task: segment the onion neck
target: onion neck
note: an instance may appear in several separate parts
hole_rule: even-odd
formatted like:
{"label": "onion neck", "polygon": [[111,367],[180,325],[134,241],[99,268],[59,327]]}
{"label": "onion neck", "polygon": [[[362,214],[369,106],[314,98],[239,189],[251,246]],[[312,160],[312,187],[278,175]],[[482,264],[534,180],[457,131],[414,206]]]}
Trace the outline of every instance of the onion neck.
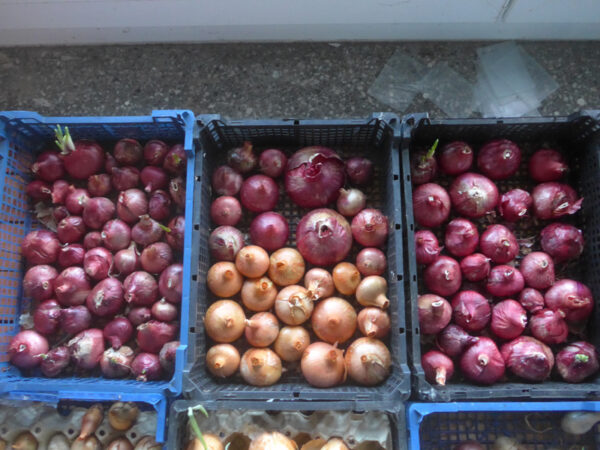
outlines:
{"label": "onion neck", "polygon": [[378,326],[372,321],[367,321],[364,326],[365,330],[365,333],[367,337],[373,337],[377,334],[378,328]]}
{"label": "onion neck", "polygon": [[380,378],[385,376],[387,372],[385,365],[381,358],[375,354],[365,354],[360,357],[361,363],[365,366],[366,370],[376,374],[377,377]]}
{"label": "onion neck", "polygon": [[478,363],[481,367],[485,367],[487,366],[489,362],[489,358],[488,355],[484,354],[480,354],[477,358]]}
{"label": "onion neck", "polygon": [[217,356],[214,361],[213,363],[213,367],[216,369],[220,369],[224,367],[226,363],[226,359],[225,358],[221,356]]}
{"label": "onion neck", "polygon": [[447,372],[445,368],[441,367],[440,367],[436,369],[435,379],[437,384],[443,386],[445,385],[446,381]]}
{"label": "onion neck", "polygon": [[382,309],[385,309],[389,307],[389,303],[390,303],[389,299],[387,298],[385,294],[382,293],[377,295],[373,301],[373,305],[374,305]]}
{"label": "onion neck", "polygon": [[250,360],[252,368],[252,369],[256,370],[260,370],[263,367],[264,363],[261,358],[255,357],[251,357]]}
{"label": "onion neck", "polygon": [[439,300],[434,302],[431,304],[432,309],[432,313],[434,317],[439,317],[443,314],[444,308],[443,309],[444,302],[443,300]]}

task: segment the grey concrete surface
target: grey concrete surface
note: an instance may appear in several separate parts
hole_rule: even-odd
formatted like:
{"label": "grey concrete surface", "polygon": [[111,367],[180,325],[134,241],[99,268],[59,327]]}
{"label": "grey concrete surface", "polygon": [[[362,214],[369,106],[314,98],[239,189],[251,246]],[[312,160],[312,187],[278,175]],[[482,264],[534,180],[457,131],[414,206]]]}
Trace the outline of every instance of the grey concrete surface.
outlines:
{"label": "grey concrete surface", "polygon": [[[489,43],[474,42],[418,43],[355,43],[249,44],[173,45],[72,47],[0,48],[0,109],[9,110],[21,109],[34,110],[46,115],[123,115],[146,114],[153,109],[191,108],[195,113],[219,113],[232,118],[289,117],[300,118],[357,117],[392,108],[368,96],[367,91],[388,59],[397,48],[431,64],[443,60],[472,83],[476,79],[476,48]],[[539,111],[544,115],[566,114],[582,108],[600,108],[600,42],[523,42],[523,46],[550,74],[559,84],[559,89],[545,100]],[[398,113],[427,111],[437,118],[446,116],[436,106],[419,94],[407,109]]]}

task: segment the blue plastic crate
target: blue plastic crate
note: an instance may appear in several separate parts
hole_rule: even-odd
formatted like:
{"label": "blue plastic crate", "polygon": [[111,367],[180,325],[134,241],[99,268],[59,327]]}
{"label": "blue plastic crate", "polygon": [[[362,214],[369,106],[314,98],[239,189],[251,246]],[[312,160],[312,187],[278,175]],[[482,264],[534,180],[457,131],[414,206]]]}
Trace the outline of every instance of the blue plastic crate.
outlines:
{"label": "blue plastic crate", "polygon": [[590,450],[600,448],[600,425],[598,424],[588,433],[578,436],[564,434],[559,426],[564,413],[571,411],[600,411],[600,402],[485,402],[473,403],[460,402],[456,403],[414,403],[409,405],[406,411],[409,436],[409,450],[428,449],[453,449],[456,444],[466,440],[476,440],[489,449],[496,438],[503,435],[516,439],[528,449],[541,450],[552,448],[576,448]]}
{"label": "blue plastic crate", "polygon": [[[151,116],[109,117],[44,117],[36,113],[15,111],[0,113],[0,192],[2,196],[0,200],[0,393],[10,391],[43,392],[63,395],[67,390],[129,395],[146,393],[151,394],[179,395],[182,389],[182,375],[187,352],[190,303],[194,301],[196,293],[190,300],[190,278],[198,262],[191,259],[191,243],[195,153],[193,138],[195,119],[193,112],[185,110],[154,110]],[[23,261],[20,252],[20,242],[28,232],[39,227],[25,193],[25,187],[30,178],[29,168],[37,153],[54,141],[54,129],[57,124],[68,126],[73,136],[78,139],[88,138],[102,142],[113,142],[121,138],[133,138],[141,140],[159,139],[172,142],[176,141],[183,142],[188,156],[186,188],[185,229],[183,291],[181,306],[180,343],[176,356],[175,372],[171,380],[141,383],[132,379],[114,380],[98,377],[61,377],[56,379],[23,375],[20,370],[9,363],[8,348],[10,340],[19,330],[19,316],[30,309],[29,301],[22,296]]]}

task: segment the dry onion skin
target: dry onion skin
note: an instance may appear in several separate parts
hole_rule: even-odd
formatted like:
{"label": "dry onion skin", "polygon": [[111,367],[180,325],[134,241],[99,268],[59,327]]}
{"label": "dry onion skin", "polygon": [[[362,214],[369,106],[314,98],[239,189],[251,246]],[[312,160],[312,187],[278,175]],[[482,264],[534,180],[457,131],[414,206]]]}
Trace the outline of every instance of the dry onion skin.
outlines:
{"label": "dry onion skin", "polygon": [[268,311],[274,304],[277,294],[277,288],[273,282],[267,277],[259,277],[261,278],[248,279],[244,281],[241,291],[241,299],[245,307],[252,311],[257,312]]}
{"label": "dry onion skin", "polygon": [[244,332],[246,318],[243,309],[239,304],[232,300],[219,300],[212,304],[208,309],[205,316],[204,323],[207,334],[215,341],[221,343],[230,343],[240,338]]}
{"label": "dry onion skin", "polygon": [[204,441],[206,444],[206,448],[199,438],[196,438],[189,442],[185,450],[224,450],[224,447],[220,440],[216,435],[210,434],[203,434]]}
{"label": "dry onion skin", "polygon": [[282,365],[281,360],[277,354],[268,348],[251,348],[245,352],[241,359],[240,368],[240,373],[243,379],[249,384],[256,386],[269,386],[274,384],[280,379],[282,372]]}
{"label": "dry onion skin", "polygon": [[206,355],[206,366],[210,373],[215,376],[224,378],[232,375],[238,370],[240,363],[240,355],[237,349],[230,344],[217,344],[209,349]]}
{"label": "dry onion skin", "polygon": [[118,431],[125,431],[130,429],[135,423],[139,414],[139,410],[136,404],[132,402],[114,402],[111,406],[108,412],[108,419],[112,428]]}
{"label": "dry onion skin", "polygon": [[356,340],[347,348],[345,359],[346,365],[350,378],[359,384],[368,386],[375,385],[386,379],[389,374],[391,365],[391,355],[386,345],[382,342],[373,338],[364,337]]}
{"label": "dry onion skin", "polygon": [[281,359],[287,362],[292,362],[300,360],[305,350],[310,344],[310,336],[307,330],[301,326],[287,326],[280,329],[279,334],[274,344],[274,349]]}
{"label": "dry onion skin", "polygon": [[274,282],[280,286],[287,286],[296,284],[301,280],[304,275],[305,269],[305,262],[301,255],[296,249],[285,247],[273,252],[270,257],[270,263],[268,271],[269,278]]}
{"label": "dry onion skin", "polygon": [[242,289],[243,277],[237,269],[235,263],[224,261],[220,261],[211,266],[207,274],[207,285],[212,293],[219,297],[226,298],[234,296]]}
{"label": "dry onion skin", "polygon": [[271,432],[266,432],[261,434],[252,440],[247,450],[298,450],[298,447],[296,443],[281,433],[275,431]]}
{"label": "dry onion skin", "polygon": [[298,285],[293,285],[283,288],[277,295],[275,305],[275,312],[278,318],[287,325],[299,325],[307,321],[313,312],[314,305],[307,289]]}

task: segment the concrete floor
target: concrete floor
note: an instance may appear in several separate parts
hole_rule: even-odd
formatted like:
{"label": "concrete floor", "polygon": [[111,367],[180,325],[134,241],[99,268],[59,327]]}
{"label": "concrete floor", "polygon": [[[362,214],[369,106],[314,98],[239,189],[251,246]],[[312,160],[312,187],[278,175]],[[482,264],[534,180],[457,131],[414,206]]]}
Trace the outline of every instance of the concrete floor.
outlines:
{"label": "concrete floor", "polygon": [[[374,43],[238,44],[119,46],[78,47],[0,48],[0,110],[34,110],[47,115],[124,115],[147,114],[153,109],[192,109],[196,114],[219,113],[232,118],[291,117],[297,118],[360,117],[375,111],[387,111],[392,109],[369,96],[367,91],[388,59],[397,48],[428,63],[444,61],[471,82],[476,80],[476,49],[488,43],[466,42],[433,43]],[[545,100],[539,110],[542,115],[567,114],[582,108],[600,108],[600,42],[524,42],[523,46],[549,73],[559,84],[559,89]],[[436,106],[419,94],[407,109],[396,113],[429,111],[436,118],[446,116]]]}

